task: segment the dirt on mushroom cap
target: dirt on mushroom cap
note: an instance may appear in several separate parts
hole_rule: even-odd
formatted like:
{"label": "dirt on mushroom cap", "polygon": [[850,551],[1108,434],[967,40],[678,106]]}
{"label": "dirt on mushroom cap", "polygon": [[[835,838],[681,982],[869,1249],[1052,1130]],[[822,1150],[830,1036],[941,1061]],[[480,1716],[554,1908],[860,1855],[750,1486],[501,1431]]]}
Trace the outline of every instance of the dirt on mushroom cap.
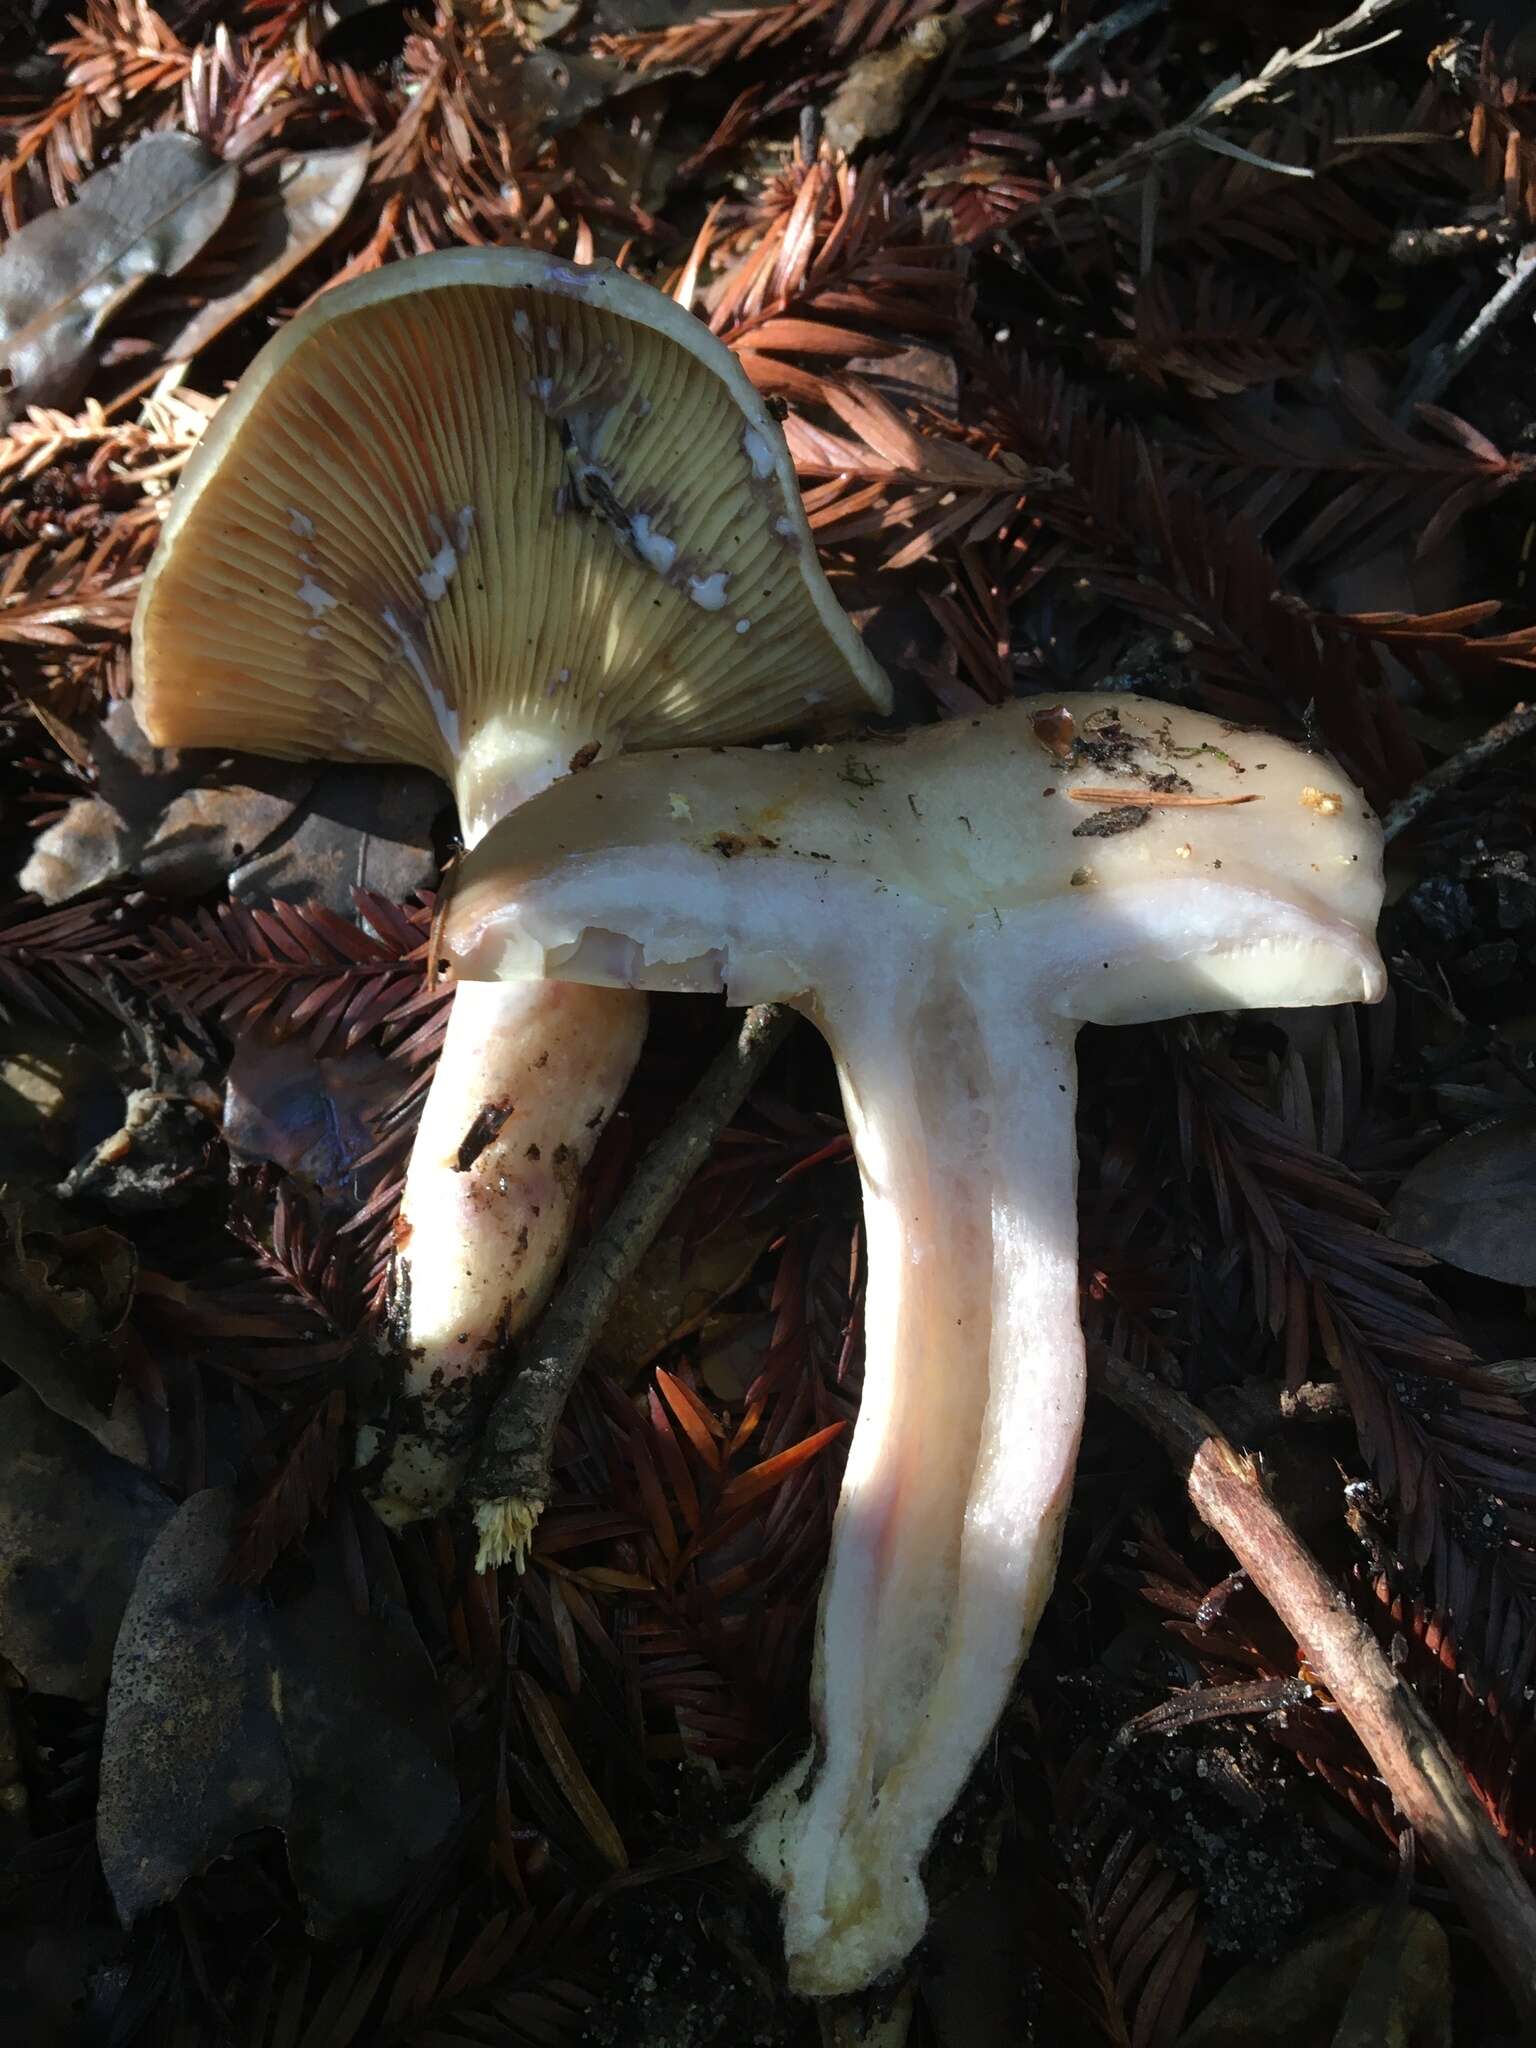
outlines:
{"label": "dirt on mushroom cap", "polygon": [[[865,878],[868,886],[986,915],[1059,893],[1127,889],[1162,876],[1267,886],[1269,876],[1284,872],[1287,896],[1350,924],[1373,924],[1381,885],[1379,829],[1359,794],[1340,780],[1334,802],[1322,809],[1310,800],[1323,763],[1316,753],[1268,733],[1236,731],[1214,717],[1134,698],[1082,694],[1056,707],[1074,726],[1065,756],[1039,741],[1036,708],[1024,703],[903,736],[786,753],[670,752],[616,762],[565,785],[491,835],[462,867],[447,932],[464,973],[495,974],[494,943],[480,950],[476,933],[492,931],[513,882],[542,880],[562,862],[626,864],[629,849],[689,862],[698,870],[695,890],[654,907],[675,923],[697,903],[700,946],[719,943],[709,926],[710,869],[761,862]],[[1081,835],[1097,816],[1107,821],[1105,834]],[[633,936],[649,927],[637,902]]]}

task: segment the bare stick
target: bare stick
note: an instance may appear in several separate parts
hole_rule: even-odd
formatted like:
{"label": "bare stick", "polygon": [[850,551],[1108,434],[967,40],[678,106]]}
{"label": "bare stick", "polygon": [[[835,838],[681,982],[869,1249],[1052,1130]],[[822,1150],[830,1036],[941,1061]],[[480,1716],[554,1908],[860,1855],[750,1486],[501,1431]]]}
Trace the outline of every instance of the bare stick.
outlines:
{"label": "bare stick", "polygon": [[1383,833],[1389,843],[1421,814],[1445,790],[1456,785],[1506,751],[1536,737],[1536,707],[1522,702],[1488,731],[1428,772],[1383,818]]}
{"label": "bare stick", "polygon": [[1302,73],[1355,57],[1394,39],[1398,31],[1391,29],[1371,42],[1357,43],[1353,39],[1405,5],[1405,0],[1362,0],[1349,14],[1296,49],[1281,48],[1253,77],[1234,77],[1217,86],[1188,116],[1141,140],[1041,201],[1032,201],[998,229],[997,242],[1004,256],[1019,256],[1008,229],[1026,215],[1032,220],[1044,217],[1067,202],[1092,196],[1104,198],[1153,171],[1164,158],[1195,146],[1233,156],[1279,175],[1313,177],[1311,168],[1263,159],[1212,129],[1240,108],[1271,103],[1293,87]]}
{"label": "bare stick", "polygon": [[1104,20],[1088,23],[1048,60],[1046,68],[1049,76],[1060,77],[1076,69],[1090,52],[1100,53],[1117,37],[1141,25],[1166,9],[1167,0],[1128,0]]}
{"label": "bare stick", "polygon": [[1517,225],[1499,217],[1490,206],[1485,215],[1438,227],[1416,227],[1397,230],[1386,249],[1390,260],[1411,268],[1475,259],[1491,250],[1508,255],[1520,247]]}
{"label": "bare stick", "polygon": [[511,1379],[493,1407],[467,1488],[480,1537],[479,1570],[515,1559],[521,1569],[532,1533],[547,1500],[555,1432],[573,1386],[619,1295],[719,1135],[790,1030],[794,1013],[779,1004],[748,1009],[738,1037],[715,1058],[665,1134],[650,1148],[603,1228],[576,1260],[562,1288],[519,1352]]}
{"label": "bare stick", "polygon": [[1239,1453],[1196,1406],[1115,1355],[1100,1351],[1093,1358],[1096,1385],[1159,1440],[1185,1478],[1190,1499],[1205,1523],[1220,1536],[1292,1635],[1307,1662],[1370,1754],[1401,1815],[1436,1863],[1525,2024],[1536,2025],[1536,1898],[1470,1787],[1463,1769],[1415,1693],[1394,1672],[1379,1644],[1271,1502],[1253,1461]]}
{"label": "bare stick", "polygon": [[1430,350],[1411,389],[1404,398],[1401,410],[1404,415],[1414,406],[1434,402],[1467,367],[1490,336],[1522,300],[1536,282],[1536,248],[1529,244],[1522,252],[1513,271],[1454,342]]}
{"label": "bare stick", "polygon": [[1335,1382],[1307,1382],[1293,1390],[1284,1389],[1272,1380],[1253,1378],[1238,1385],[1212,1390],[1216,1423],[1249,1447],[1261,1443],[1295,1420],[1333,1421],[1351,1415],[1343,1389]]}

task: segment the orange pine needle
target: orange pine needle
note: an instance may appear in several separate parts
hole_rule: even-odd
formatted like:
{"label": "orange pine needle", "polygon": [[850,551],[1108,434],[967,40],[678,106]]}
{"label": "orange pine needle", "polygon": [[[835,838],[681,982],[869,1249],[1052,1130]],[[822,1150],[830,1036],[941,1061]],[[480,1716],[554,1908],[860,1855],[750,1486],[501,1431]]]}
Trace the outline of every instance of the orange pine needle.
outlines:
{"label": "orange pine needle", "polygon": [[1261,800],[1261,793],[1256,792],[1226,796],[1208,796],[1186,793],[1116,788],[1074,787],[1065,792],[1070,799],[1108,809],[1137,807],[1154,808],[1163,807],[1196,808],[1228,807]]}

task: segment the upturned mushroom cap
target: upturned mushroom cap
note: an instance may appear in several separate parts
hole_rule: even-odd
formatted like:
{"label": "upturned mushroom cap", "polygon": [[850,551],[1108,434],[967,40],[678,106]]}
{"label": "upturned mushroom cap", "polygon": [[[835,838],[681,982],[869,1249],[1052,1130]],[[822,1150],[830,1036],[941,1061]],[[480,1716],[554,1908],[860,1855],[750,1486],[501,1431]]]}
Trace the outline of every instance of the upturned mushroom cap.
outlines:
{"label": "upturned mushroom cap", "polygon": [[559,786],[492,833],[462,868],[445,935],[465,977],[550,976],[636,986],[726,990],[735,1002],[793,998],[877,970],[877,934],[899,924],[913,938],[996,922],[1053,902],[1062,910],[1060,962],[1041,954],[1039,975],[1057,1015],[1117,1024],[1209,1009],[1374,1000],[1384,983],[1373,934],[1381,896],[1381,832],[1359,793],[1323,756],[1273,736],[1139,698],[1081,695],[1046,709],[1028,703],[895,738],[788,751],[715,750],[626,759]]}
{"label": "upturned mushroom cap", "polygon": [[453,250],[398,263],[329,292],[268,343],[206,433],[175,496],[134,620],[135,700],[145,729],[158,744],[239,746],[267,754],[419,763],[457,784],[466,837],[569,761],[593,736],[617,746],[741,738],[809,723],[821,706],[886,706],[890,690],[822,576],[781,432],[728,349],[670,299],[605,263],[579,267],[531,250]]}

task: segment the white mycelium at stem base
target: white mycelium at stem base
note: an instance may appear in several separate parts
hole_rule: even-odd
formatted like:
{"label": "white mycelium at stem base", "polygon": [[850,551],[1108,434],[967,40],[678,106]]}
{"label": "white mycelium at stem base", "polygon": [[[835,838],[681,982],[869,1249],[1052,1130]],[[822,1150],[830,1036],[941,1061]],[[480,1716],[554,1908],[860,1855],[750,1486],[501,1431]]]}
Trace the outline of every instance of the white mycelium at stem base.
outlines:
{"label": "white mycelium at stem base", "polygon": [[[220,411],[185,471],[143,588],[133,630],[136,710],[155,743],[430,767],[454,788],[467,846],[536,791],[619,749],[749,738],[888,703],[890,689],[822,577],[782,434],[730,351],[676,303],[607,264],[576,266],[527,249],[458,249],[392,265],[328,292],[270,341]],[[404,1376],[390,1432],[362,1435],[379,1513],[397,1523],[445,1506],[474,1433],[476,1374],[541,1305],[566,1250],[577,1177],[630,1072],[644,1022],[640,995],[475,993],[458,997],[406,1187],[396,1274]]]}
{"label": "white mycelium at stem base", "polygon": [[1081,1421],[1085,1372],[1077,1303],[1073,1041],[1082,1022],[1132,1022],[1215,1009],[1375,999],[1385,983],[1373,936],[1381,895],[1380,830],[1355,791],[1324,758],[1283,741],[1133,698],[1084,696],[1042,716],[1024,705],[891,741],[786,754],[734,750],[623,760],[557,787],[494,832],[464,868],[445,934],[463,972],[727,992],[731,1001],[791,1000],[815,1020],[835,1052],[863,1184],[868,1245],[865,1382],[823,1595],[814,1683],[812,1751],[763,1803],[746,1837],[753,1864],[782,1893],[792,1982],[812,1994],[850,1992],[901,1961],[927,1922],[920,1861],[1004,1705],[1054,1576]]}

